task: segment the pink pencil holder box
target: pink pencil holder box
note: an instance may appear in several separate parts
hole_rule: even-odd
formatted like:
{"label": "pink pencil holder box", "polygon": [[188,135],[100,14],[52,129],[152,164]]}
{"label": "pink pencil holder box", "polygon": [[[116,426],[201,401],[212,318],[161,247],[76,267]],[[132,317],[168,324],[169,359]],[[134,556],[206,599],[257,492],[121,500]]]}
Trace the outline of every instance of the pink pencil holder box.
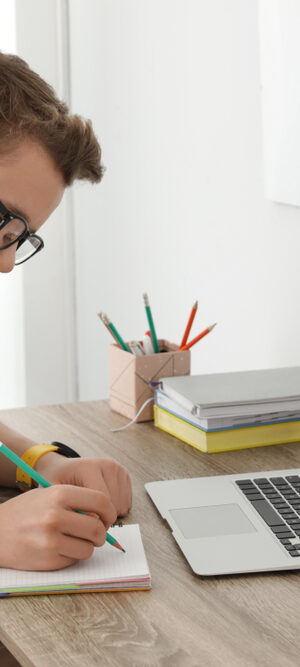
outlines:
{"label": "pink pencil holder box", "polygon": [[[147,399],[153,396],[154,389],[149,383],[158,382],[160,378],[173,376],[190,375],[190,350],[180,351],[176,345],[164,340],[159,340],[160,353],[138,356],[123,350],[115,344],[110,345],[110,393],[109,402],[111,409],[125,416],[130,419],[134,418],[141,407]],[[135,421],[140,422],[153,420],[153,402],[150,402]]]}

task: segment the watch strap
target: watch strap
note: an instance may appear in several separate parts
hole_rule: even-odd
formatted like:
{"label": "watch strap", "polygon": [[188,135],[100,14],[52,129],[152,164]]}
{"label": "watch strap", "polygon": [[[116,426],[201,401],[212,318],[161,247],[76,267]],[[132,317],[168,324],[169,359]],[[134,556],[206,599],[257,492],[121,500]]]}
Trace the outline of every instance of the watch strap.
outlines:
{"label": "watch strap", "polygon": [[70,447],[60,442],[55,441],[50,444],[57,447],[57,453],[58,453],[69,458],[80,458],[80,455],[74,450]]}
{"label": "watch strap", "polygon": [[[58,452],[59,447],[54,443],[51,444],[47,443],[35,445],[26,450],[21,458],[26,463],[33,468],[40,457],[45,454],[49,452]],[[20,490],[25,491],[32,489],[33,485],[33,481],[31,477],[17,466],[16,481],[16,485]]]}

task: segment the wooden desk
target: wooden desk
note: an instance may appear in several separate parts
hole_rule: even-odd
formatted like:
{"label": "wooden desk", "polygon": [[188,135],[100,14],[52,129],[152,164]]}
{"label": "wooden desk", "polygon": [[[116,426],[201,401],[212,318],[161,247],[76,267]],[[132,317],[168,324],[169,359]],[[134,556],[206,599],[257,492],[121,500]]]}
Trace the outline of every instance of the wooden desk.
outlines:
{"label": "wooden desk", "polygon": [[[227,577],[201,578],[194,575],[144,489],[144,483],[152,480],[217,474],[238,473],[300,466],[300,445],[276,446],[210,455],[205,455],[154,428],[152,423],[135,425],[125,432],[111,433],[109,428],[126,423],[123,418],[111,412],[105,402],[86,403],[4,411],[0,412],[0,420],[38,441],[59,440],[68,443],[84,455],[104,455],[116,458],[131,471],[134,493],[134,505],[127,522],[139,522],[152,577],[153,589],[149,592],[49,596],[2,599],[0,603],[0,639],[22,665],[40,667],[109,666],[116,667],[167,666],[178,667],[220,666],[237,667],[293,667],[300,664],[300,572]],[[2,499],[8,498],[10,492],[2,491]]]}

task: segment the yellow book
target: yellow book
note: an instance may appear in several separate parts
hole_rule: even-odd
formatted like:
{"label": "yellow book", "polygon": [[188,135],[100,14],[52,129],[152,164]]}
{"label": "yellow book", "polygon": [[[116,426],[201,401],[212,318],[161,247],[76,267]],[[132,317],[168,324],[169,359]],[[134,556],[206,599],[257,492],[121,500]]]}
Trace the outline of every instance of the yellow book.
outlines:
{"label": "yellow book", "polygon": [[254,426],[229,430],[209,432],[204,431],[197,427],[165,410],[157,406],[154,406],[154,425],[180,439],[205,453],[213,453],[253,447],[286,443],[300,441],[300,421],[293,421],[264,425]]}

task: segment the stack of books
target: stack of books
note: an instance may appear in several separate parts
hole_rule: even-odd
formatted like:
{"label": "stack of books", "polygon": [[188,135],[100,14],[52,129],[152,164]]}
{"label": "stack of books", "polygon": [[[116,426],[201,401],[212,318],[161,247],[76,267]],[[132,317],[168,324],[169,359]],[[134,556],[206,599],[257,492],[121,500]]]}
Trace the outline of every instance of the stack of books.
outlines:
{"label": "stack of books", "polygon": [[160,382],[160,388],[155,392],[154,405],[154,423],[158,427],[204,452],[216,452],[300,441],[300,367],[293,367],[215,374],[163,378]]}

